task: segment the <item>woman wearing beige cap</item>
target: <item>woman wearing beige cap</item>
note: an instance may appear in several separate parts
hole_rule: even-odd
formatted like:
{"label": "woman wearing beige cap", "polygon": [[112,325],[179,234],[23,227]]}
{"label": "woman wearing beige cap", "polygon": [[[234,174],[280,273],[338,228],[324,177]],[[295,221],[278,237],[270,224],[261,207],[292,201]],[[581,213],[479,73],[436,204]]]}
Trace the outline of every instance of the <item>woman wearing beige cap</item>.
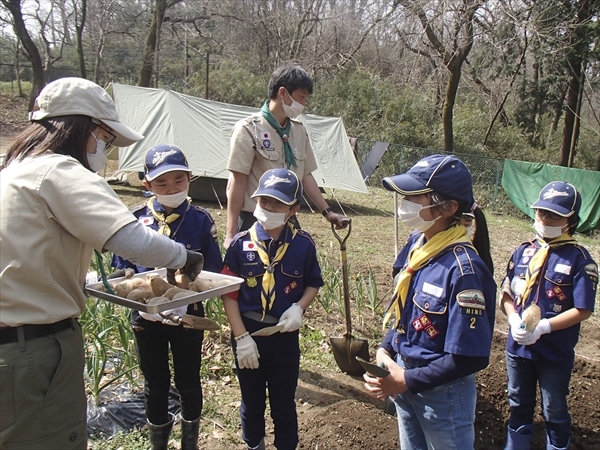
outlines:
{"label": "woman wearing beige cap", "polygon": [[31,124],[18,135],[6,154],[0,170],[0,354],[0,447],[8,449],[87,449],[86,402],[83,377],[84,355],[82,334],[77,319],[85,307],[84,282],[93,250],[106,249],[144,266],[179,268],[194,265],[202,260],[202,254],[190,252],[174,241],[151,230],[139,223],[106,182],[94,173],[103,167],[106,161],[106,149],[109,145],[128,146],[144,137],[120,122],[112,99],[100,86],[81,78],[62,78],[47,85],[36,100],[35,110],[30,113]]}

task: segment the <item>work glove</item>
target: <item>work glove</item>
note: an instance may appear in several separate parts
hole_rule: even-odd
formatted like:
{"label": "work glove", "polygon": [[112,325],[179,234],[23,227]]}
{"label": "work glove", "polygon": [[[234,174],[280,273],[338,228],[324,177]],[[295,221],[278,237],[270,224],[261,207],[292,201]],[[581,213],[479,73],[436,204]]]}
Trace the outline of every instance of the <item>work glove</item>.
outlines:
{"label": "work glove", "polygon": [[204,257],[202,253],[187,250],[186,253],[187,253],[185,265],[179,271],[186,274],[194,281],[199,273],[203,270],[204,262]]}
{"label": "work glove", "polygon": [[518,344],[523,345],[531,345],[538,341],[541,336],[551,332],[551,326],[549,323],[548,319],[541,319],[532,333],[526,330],[522,330],[517,334],[517,338],[513,333],[513,337]]}
{"label": "work glove", "polygon": [[176,322],[170,319],[170,316],[175,316],[181,318],[187,313],[187,309],[188,305],[185,305],[180,307],[163,311],[159,314],[163,317],[162,323],[169,325],[178,326],[181,322]]}
{"label": "work glove", "polygon": [[523,330],[521,330],[520,325],[521,327],[522,320],[520,316],[517,312],[514,312],[508,315],[508,322],[510,326],[510,331],[512,336],[515,341],[517,340],[517,336],[521,336],[520,335]]}
{"label": "work glove", "polygon": [[285,324],[281,332],[290,332],[298,330],[302,324],[302,317],[304,312],[301,306],[294,302],[281,316],[278,325]]}
{"label": "work glove", "polygon": [[240,368],[245,369],[256,369],[260,366],[258,360],[260,357],[257,346],[254,340],[248,332],[247,332],[235,338],[236,342],[236,357]]}
{"label": "work glove", "polygon": [[148,313],[141,311],[139,311],[140,316],[146,320],[156,322],[162,322],[164,318],[158,313]]}

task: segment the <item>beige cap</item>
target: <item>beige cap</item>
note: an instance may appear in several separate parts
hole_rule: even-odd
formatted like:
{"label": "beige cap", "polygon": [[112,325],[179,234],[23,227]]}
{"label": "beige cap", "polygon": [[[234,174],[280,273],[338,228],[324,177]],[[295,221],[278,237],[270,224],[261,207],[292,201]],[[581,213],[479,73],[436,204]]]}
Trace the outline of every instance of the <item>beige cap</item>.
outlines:
{"label": "beige cap", "polygon": [[144,138],[144,136],[126,126],[119,121],[115,105],[108,93],[100,86],[86,79],[73,77],[59,79],[50,83],[43,88],[35,102],[34,111],[29,113],[29,120],[34,121],[41,120],[46,118],[73,115],[85,115],[100,121],[112,129],[116,137],[113,145],[120,147],[126,147]]}

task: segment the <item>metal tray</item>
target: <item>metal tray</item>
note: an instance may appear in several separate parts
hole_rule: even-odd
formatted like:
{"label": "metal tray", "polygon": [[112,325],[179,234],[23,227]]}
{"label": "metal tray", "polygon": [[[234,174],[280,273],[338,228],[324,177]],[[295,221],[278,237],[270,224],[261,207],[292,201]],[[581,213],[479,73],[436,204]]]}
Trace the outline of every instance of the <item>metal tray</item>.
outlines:
{"label": "metal tray", "polygon": [[[84,286],[88,296],[105,300],[136,310],[148,313],[156,313],[205,300],[209,298],[216,297],[238,290],[243,280],[242,278],[207,271],[203,271],[197,276],[201,278],[219,280],[228,280],[232,284],[205,291],[183,298],[166,302],[156,305],[149,305],[139,302],[114,295],[100,290],[103,286],[103,282],[92,283]],[[145,280],[147,275],[158,274],[166,280],[167,269],[162,268],[154,270],[135,274],[132,278],[141,278]],[[117,284],[127,279],[124,277],[108,280],[113,284]]]}

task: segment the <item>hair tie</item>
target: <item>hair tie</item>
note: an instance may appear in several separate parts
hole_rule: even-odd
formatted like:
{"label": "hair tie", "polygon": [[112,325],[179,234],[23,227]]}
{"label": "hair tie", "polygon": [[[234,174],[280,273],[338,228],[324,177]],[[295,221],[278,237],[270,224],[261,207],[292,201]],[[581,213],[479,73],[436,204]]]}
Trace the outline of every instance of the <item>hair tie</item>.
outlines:
{"label": "hair tie", "polygon": [[473,212],[478,206],[477,202],[474,201],[471,207],[470,211]]}

